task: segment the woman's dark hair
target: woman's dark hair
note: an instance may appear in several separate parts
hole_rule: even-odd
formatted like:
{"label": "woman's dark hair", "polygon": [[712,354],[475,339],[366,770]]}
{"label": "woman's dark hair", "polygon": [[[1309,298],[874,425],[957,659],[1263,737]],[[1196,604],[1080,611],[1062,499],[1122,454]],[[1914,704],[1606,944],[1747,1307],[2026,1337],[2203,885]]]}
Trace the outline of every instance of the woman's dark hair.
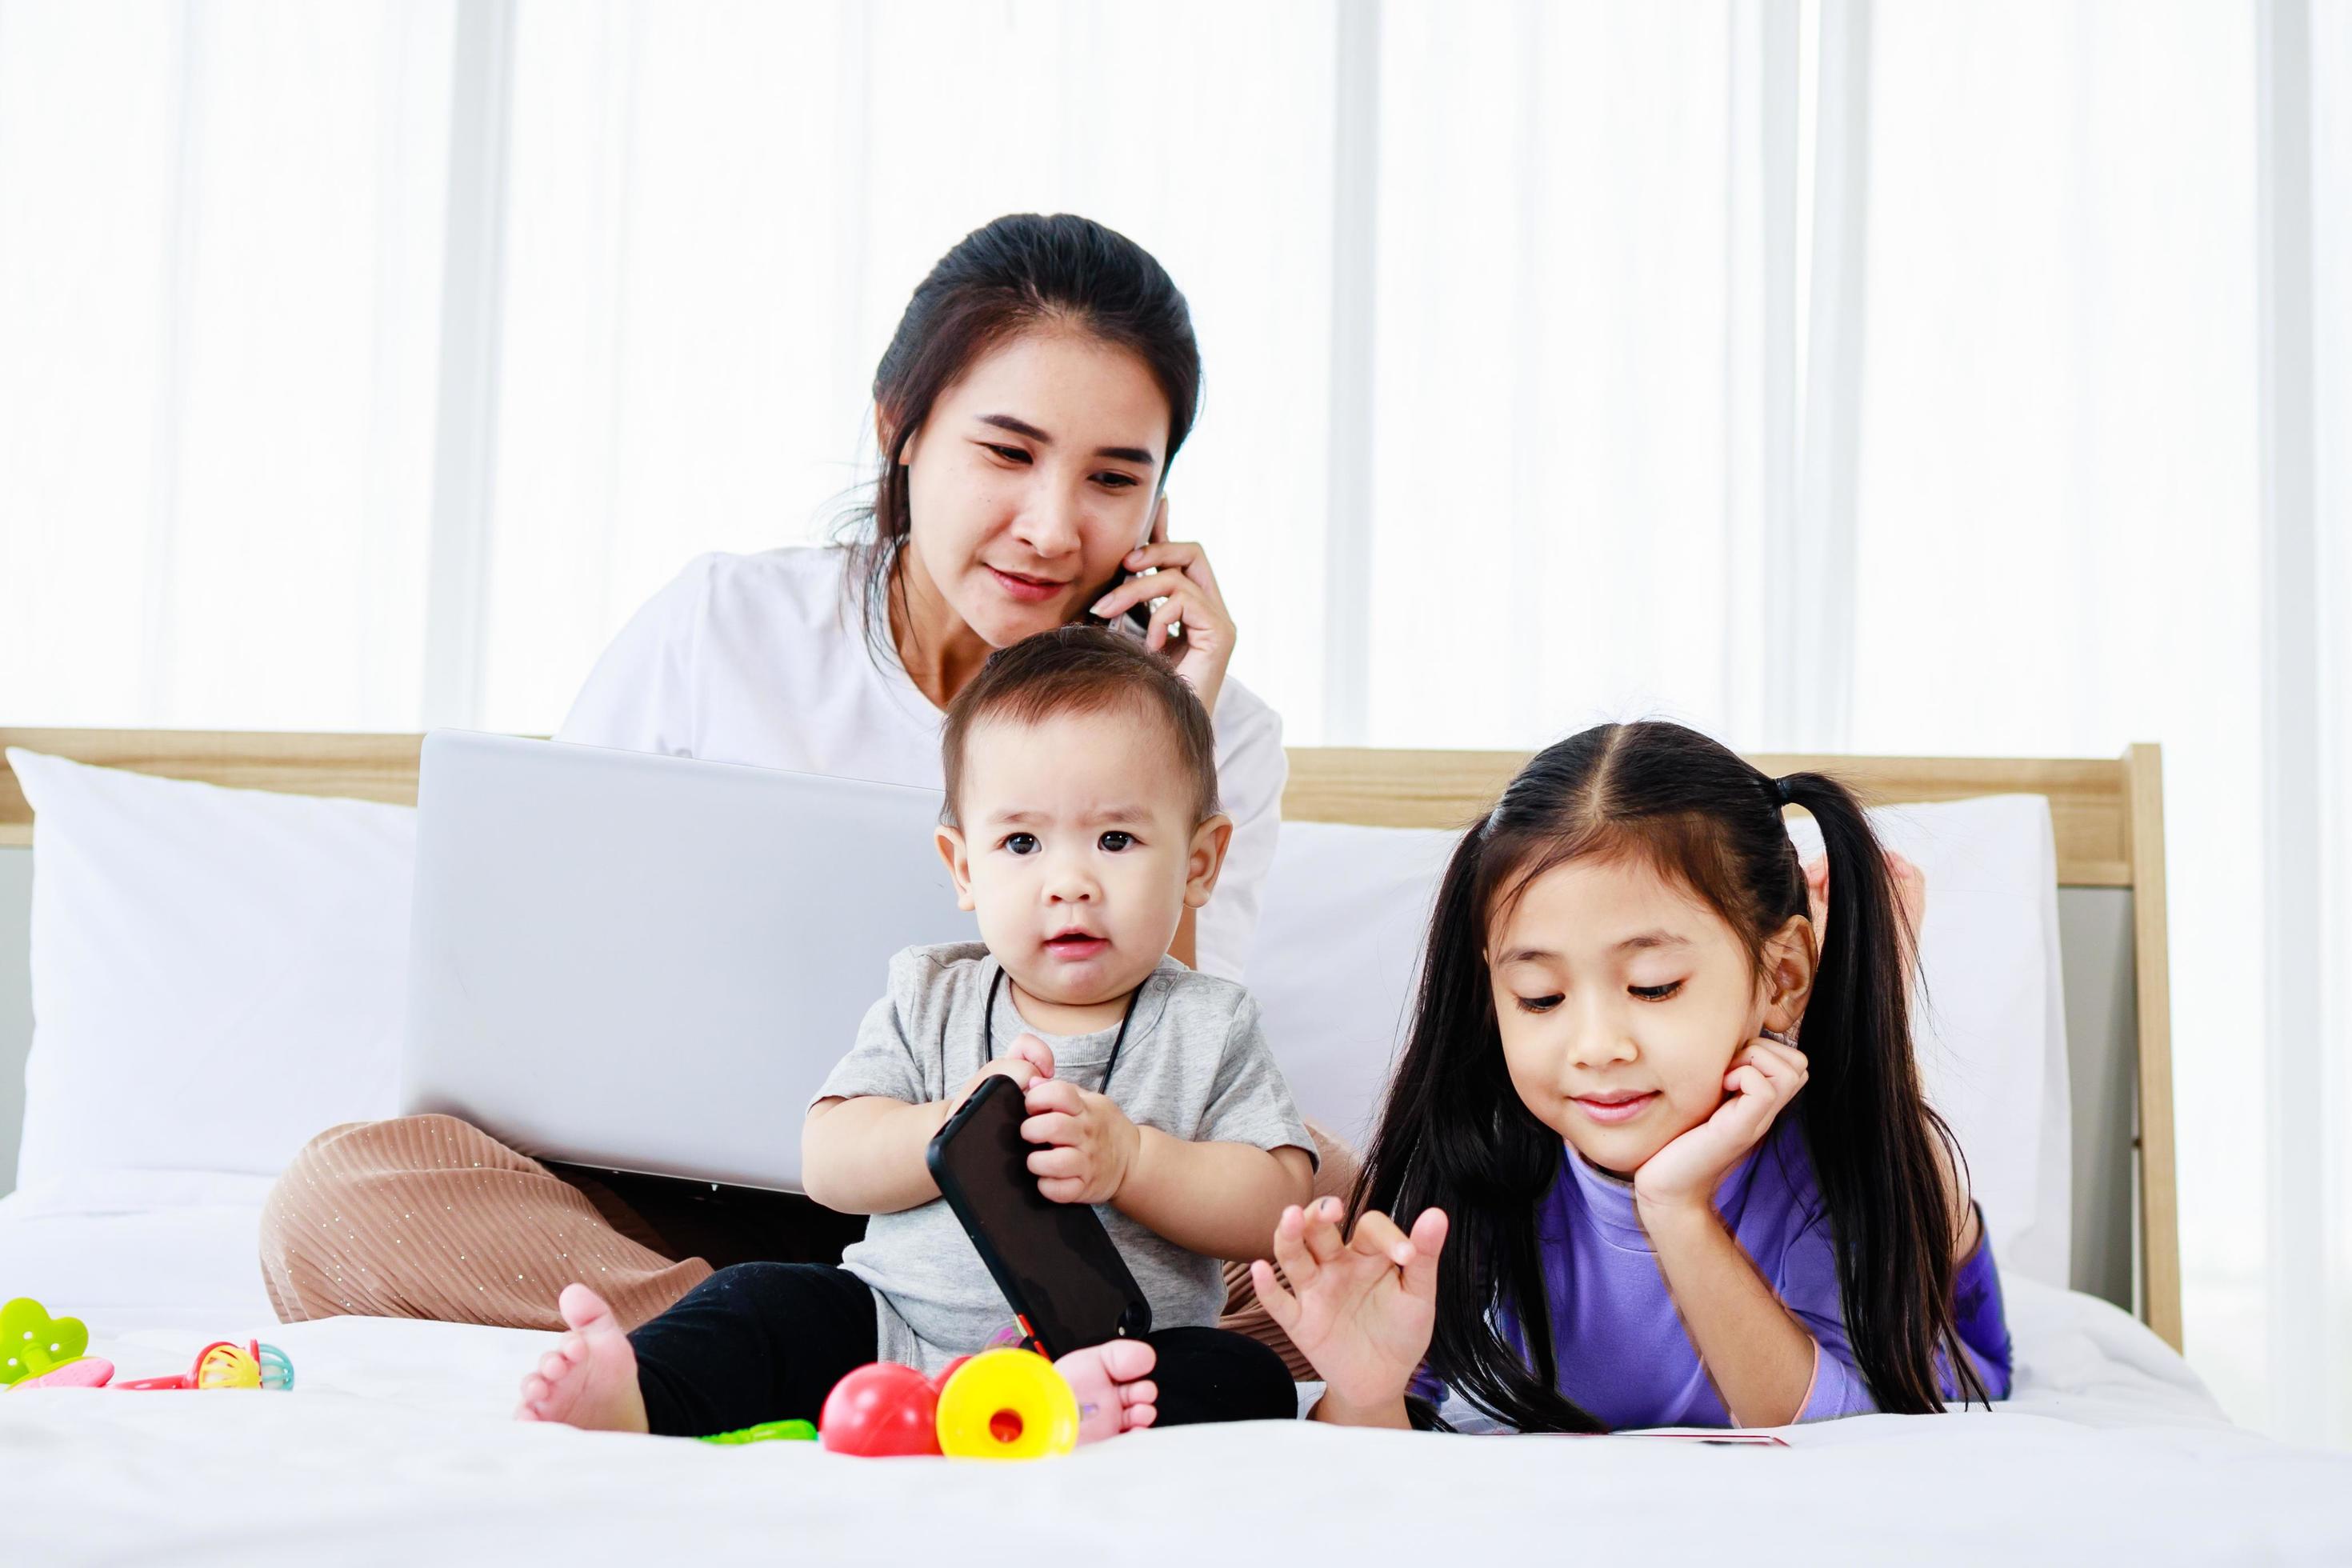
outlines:
{"label": "woman's dark hair", "polygon": [[1836,902],[1801,1034],[1811,1073],[1795,1106],[1832,1231],[1850,1347],[1880,1409],[1901,1414],[1940,1411],[1938,1362],[1951,1365],[1973,1398],[1987,1396],[1958,1339],[1953,1303],[1954,1215],[1942,1157],[1965,1173],[1948,1128],[1925,1102],[1911,1051],[1906,957],[1912,940],[1884,854],[1855,796],[1833,777],[1809,772],[1773,781],[1722,745],[1677,724],[1650,722],[1595,727],[1539,752],[1507,787],[1491,813],[1455,849],[1437,896],[1413,1023],[1351,1205],[1351,1216],[1378,1208],[1406,1226],[1431,1205],[1448,1212],[1431,1369],[1488,1415],[1523,1430],[1597,1431],[1601,1424],[1560,1394],[1534,1214],[1561,1169],[1562,1139],[1523,1105],[1507,1070],[1485,958],[1489,923],[1548,869],[1589,856],[1639,858],[1700,898],[1738,934],[1762,973],[1767,939],[1809,909],[1804,876],[1780,813],[1783,801],[1806,808],[1822,829]]}
{"label": "woman's dark hair", "polygon": [[877,368],[873,390],[881,452],[872,500],[846,519],[857,554],[850,576],[868,640],[879,656],[889,648],[888,610],[900,588],[897,568],[911,526],[905,447],[929,418],[939,396],[988,353],[1024,331],[1061,324],[1136,354],[1148,367],[1169,403],[1170,423],[1160,483],[1195,422],[1201,396],[1202,365],[1187,302],[1161,265],[1135,242],[1093,220],[1073,215],[1002,216],[968,235],[939,260],[915,290]]}

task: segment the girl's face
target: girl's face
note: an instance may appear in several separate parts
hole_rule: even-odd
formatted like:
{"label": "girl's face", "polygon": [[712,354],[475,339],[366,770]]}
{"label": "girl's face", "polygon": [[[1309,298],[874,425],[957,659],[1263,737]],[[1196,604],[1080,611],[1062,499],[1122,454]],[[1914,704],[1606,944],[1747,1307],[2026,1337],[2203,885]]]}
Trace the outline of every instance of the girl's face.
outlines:
{"label": "girl's face", "polygon": [[1732,928],[1711,908],[1638,859],[1583,858],[1545,871],[1489,927],[1486,958],[1494,1005],[1509,1076],[1525,1105],[1592,1164],[1627,1177],[1669,1142],[1707,1120],[1725,1099],[1724,1080],[1733,1054],[1766,1027],[1786,1030],[1800,1016],[1813,967],[1810,925],[1794,919],[1766,942],[1764,978]]}
{"label": "girl's face", "polygon": [[1147,540],[1170,427],[1170,404],[1141,359],[1074,329],[1024,332],[983,357],[937,399],[927,421],[905,447],[911,521],[907,559],[911,595],[935,595],[991,647],[1000,647],[1078,618],[1111,582],[1124,555]]}

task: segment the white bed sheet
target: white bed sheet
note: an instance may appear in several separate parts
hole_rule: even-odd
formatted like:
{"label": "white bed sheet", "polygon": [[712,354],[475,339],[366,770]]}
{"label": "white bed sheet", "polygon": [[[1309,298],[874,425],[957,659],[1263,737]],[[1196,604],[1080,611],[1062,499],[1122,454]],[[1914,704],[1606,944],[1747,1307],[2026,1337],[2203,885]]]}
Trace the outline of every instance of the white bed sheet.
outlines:
{"label": "white bed sheet", "polygon": [[736,1560],[1020,1564],[1219,1560],[1406,1562],[1465,1551],[1489,1562],[1628,1552],[1660,1560],[2003,1562],[2352,1561],[2352,1456],[2286,1448],[2230,1426],[2186,1366],[2141,1326],[2106,1304],[2020,1279],[2010,1284],[2020,1392],[1997,1411],[1937,1418],[1871,1417],[1791,1430],[1787,1452],[1651,1441],[1449,1439],[1282,1424],[1143,1433],[1058,1462],[1023,1467],[841,1459],[793,1443],[736,1449],[520,1426],[508,1419],[516,1378],[551,1335],[366,1318],[275,1326],[259,1289],[253,1242],[264,1183],[251,1178],[124,1173],[0,1199],[0,1295],[28,1294],[84,1321],[124,1378],[182,1370],[203,1342],[259,1335],[286,1348],[299,1373],[292,1394],[184,1395],[42,1390],[0,1395],[1,1561],[232,1563]]}

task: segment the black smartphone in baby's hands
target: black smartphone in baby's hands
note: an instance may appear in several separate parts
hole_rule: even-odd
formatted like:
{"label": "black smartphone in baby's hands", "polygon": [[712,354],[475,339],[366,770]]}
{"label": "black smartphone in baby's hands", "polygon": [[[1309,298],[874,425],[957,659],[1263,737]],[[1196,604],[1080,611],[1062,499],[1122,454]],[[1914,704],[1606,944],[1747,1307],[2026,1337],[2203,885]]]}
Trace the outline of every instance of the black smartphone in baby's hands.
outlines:
{"label": "black smartphone in baby's hands", "polygon": [[1086,1204],[1059,1204],[1045,1197],[1025,1162],[1035,1148],[1020,1136],[1026,1101],[1020,1086],[1004,1074],[987,1076],[929,1144],[926,1165],[1027,1333],[1050,1358],[1118,1337],[1139,1337],[1150,1331],[1150,1307],[1097,1215]]}

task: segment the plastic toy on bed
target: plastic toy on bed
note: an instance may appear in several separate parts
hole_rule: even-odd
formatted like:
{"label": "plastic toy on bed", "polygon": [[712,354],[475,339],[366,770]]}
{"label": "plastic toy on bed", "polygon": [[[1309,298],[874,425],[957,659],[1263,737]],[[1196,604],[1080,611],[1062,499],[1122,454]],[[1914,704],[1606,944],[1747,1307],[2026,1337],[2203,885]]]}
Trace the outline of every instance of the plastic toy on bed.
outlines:
{"label": "plastic toy on bed", "polygon": [[1076,1447],[1080,1412],[1069,1384],[1048,1359],[1029,1349],[992,1349],[950,1363],[934,1382],[911,1368],[878,1363],[850,1373],[829,1394],[820,1417],[821,1442],[830,1451],[865,1457],[937,1456],[1021,1459],[1068,1454]]}
{"label": "plastic toy on bed", "polygon": [[[36,1387],[101,1387],[110,1385],[116,1367],[110,1362],[84,1354],[89,1341],[86,1326],[78,1320],[52,1318],[37,1300],[23,1297],[0,1305],[0,1384],[15,1391]],[[200,1350],[189,1373],[111,1384],[114,1389],[126,1391],[247,1389],[289,1390],[294,1384],[294,1371],[287,1355],[275,1346],[250,1340],[243,1346],[218,1341]]]}
{"label": "plastic toy on bed", "polygon": [[289,1360],[276,1347],[250,1340],[242,1347],[228,1342],[215,1342],[200,1351],[189,1373],[130,1381],[113,1385],[121,1391],[142,1391],[247,1389],[289,1390],[293,1386],[294,1373]]}
{"label": "plastic toy on bed", "polygon": [[80,1321],[70,1318],[52,1318],[40,1302],[29,1298],[16,1298],[0,1305],[0,1385],[20,1389],[37,1386],[100,1386],[110,1380],[115,1368],[109,1361],[86,1355],[89,1331]]}
{"label": "plastic toy on bed", "polygon": [[814,1425],[803,1419],[789,1419],[763,1423],[743,1429],[705,1436],[700,1441],[721,1446],[737,1446],[772,1441],[817,1441],[818,1433]]}
{"label": "plastic toy on bed", "polygon": [[1074,1391],[1051,1361],[1039,1352],[1019,1349],[990,1350],[950,1366],[940,1377],[936,1428],[942,1454],[957,1458],[1024,1459],[1067,1455],[1076,1448],[1081,1413]]}

